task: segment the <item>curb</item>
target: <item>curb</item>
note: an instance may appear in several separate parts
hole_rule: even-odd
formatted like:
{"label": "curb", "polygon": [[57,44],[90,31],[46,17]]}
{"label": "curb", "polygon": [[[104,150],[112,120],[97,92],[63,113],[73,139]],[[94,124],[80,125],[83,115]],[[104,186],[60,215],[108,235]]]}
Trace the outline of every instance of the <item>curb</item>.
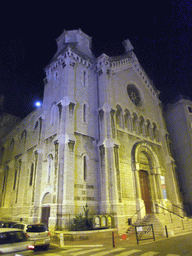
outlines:
{"label": "curb", "polygon": [[103,245],[69,245],[59,246],[61,245],[51,243],[51,245],[56,247],[63,248],[67,248],[70,247],[68,248],[75,247],[103,247]]}

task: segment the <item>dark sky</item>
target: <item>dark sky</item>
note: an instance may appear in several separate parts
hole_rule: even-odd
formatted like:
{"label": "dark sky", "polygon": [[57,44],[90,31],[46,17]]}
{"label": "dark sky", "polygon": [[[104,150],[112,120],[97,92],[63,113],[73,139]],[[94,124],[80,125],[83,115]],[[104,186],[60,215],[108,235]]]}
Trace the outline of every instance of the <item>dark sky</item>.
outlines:
{"label": "dark sky", "polygon": [[134,51],[139,61],[153,82],[157,89],[161,91],[160,98],[164,104],[179,94],[187,95],[192,98],[192,0],[174,1],[168,0],[166,4],[161,4],[166,1],[128,1],[71,1],[71,4],[66,1],[6,1],[6,3],[0,5],[1,12],[0,17],[1,30],[0,31],[0,93],[5,96],[4,104],[6,112],[23,117],[34,109],[34,102],[43,98],[43,80],[45,76],[43,69],[50,61],[56,51],[56,40],[64,30],[80,29],[85,33],[92,37],[92,50],[97,58],[103,52],[110,56],[122,54],[124,50],[121,43],[126,39],[129,39],[134,47]]}

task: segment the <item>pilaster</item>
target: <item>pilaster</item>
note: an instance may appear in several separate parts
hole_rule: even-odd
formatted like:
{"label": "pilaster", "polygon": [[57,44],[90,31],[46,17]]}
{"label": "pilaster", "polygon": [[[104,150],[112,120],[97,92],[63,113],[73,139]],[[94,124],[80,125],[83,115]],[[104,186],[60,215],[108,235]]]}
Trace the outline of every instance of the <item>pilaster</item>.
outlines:
{"label": "pilaster", "polygon": [[75,138],[74,133],[74,113],[75,103],[70,101],[69,97],[64,97],[60,102],[60,114],[59,133],[56,139],[55,144],[57,148],[58,154],[58,176],[57,183],[58,181],[57,190],[57,228],[61,230],[64,226],[63,219],[63,214],[68,213],[73,214],[74,212],[74,153]]}

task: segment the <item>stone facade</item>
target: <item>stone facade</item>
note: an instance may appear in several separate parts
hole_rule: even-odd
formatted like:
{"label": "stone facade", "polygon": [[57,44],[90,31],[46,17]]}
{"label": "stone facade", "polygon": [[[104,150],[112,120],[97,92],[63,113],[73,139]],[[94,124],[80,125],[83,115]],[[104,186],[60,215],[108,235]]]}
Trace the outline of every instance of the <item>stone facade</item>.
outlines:
{"label": "stone facade", "polygon": [[170,135],[170,140],[171,146],[173,153],[174,158],[176,162],[178,178],[181,189],[181,192],[183,196],[183,202],[186,212],[190,217],[192,214],[192,173],[191,175],[192,161],[191,155],[192,149],[192,101],[188,98],[181,95],[176,98],[166,106],[165,116],[167,125],[167,128]]}
{"label": "stone facade", "polygon": [[43,105],[23,119],[3,140],[1,147],[2,154],[1,158],[0,189],[1,217],[9,217],[16,221],[21,218],[30,221],[44,221],[48,223],[50,230],[68,228],[69,217],[83,212],[83,207],[88,204],[90,214],[108,214],[114,218],[114,224],[121,231],[127,227],[127,219],[134,216],[133,221],[143,218],[147,213],[159,213],[160,209],[156,204],[166,207],[171,208],[172,204],[181,205],[175,173],[175,165],[166,139],[168,135],[162,113],[161,103],[158,97],[159,93],[139,63],[129,40],[124,41],[125,51],[124,56],[110,57],[104,54],[95,59],[91,49],[91,38],[78,29],[72,31],[64,31],[57,41],[58,50],[50,63],[45,69],[46,76],[44,80],[45,83]]}

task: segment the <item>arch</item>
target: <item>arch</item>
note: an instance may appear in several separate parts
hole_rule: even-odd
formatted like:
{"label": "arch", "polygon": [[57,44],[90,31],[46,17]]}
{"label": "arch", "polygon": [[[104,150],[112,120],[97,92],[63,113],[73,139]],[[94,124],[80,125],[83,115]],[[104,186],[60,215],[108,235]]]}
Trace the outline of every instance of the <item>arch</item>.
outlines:
{"label": "arch", "polygon": [[132,118],[132,126],[133,132],[137,133],[138,131],[138,117],[136,113],[133,113]]}
{"label": "arch", "polygon": [[52,202],[52,196],[50,192],[46,192],[48,193],[45,193],[42,199],[42,205],[50,205]]}
{"label": "arch", "polygon": [[139,134],[141,135],[145,135],[145,122],[143,116],[140,116],[139,121]]}
{"label": "arch", "polygon": [[153,139],[155,139],[156,141],[157,137],[157,127],[156,123],[153,122],[152,125],[152,133]]}
{"label": "arch", "polygon": [[27,130],[26,129],[22,131],[24,132],[21,133],[21,140],[24,140],[25,143],[27,136]]}
{"label": "arch", "polygon": [[123,118],[122,113],[123,115],[122,110],[122,109],[120,105],[117,105],[116,108],[117,109],[116,112],[116,123],[119,127],[123,127]]}
{"label": "arch", "polygon": [[131,155],[132,161],[132,169],[134,172],[136,194],[137,206],[140,210],[144,206],[143,218],[146,213],[156,212],[155,202],[163,199],[162,194],[160,176],[161,173],[159,160],[157,155],[153,148],[151,147],[149,143],[145,142],[138,142],[133,146]]}
{"label": "arch", "polygon": [[150,138],[150,136],[151,124],[149,120],[147,118],[146,123],[146,136]]}
{"label": "arch", "polygon": [[50,125],[54,125],[56,121],[56,111],[57,109],[56,102],[54,102],[51,107],[51,112]]}
{"label": "arch", "polygon": [[89,158],[87,154],[85,153],[84,153],[81,155],[82,159],[82,171],[83,181],[86,181],[88,177],[88,162]]}
{"label": "arch", "polygon": [[160,166],[159,161],[157,155],[151,146],[146,142],[138,142],[133,146],[132,151],[132,156],[133,170],[137,169],[136,168],[136,164],[139,163],[139,153],[142,152],[147,156],[149,160],[149,164],[151,168],[156,167],[155,170],[159,169]]}
{"label": "arch", "polygon": [[41,217],[41,222],[45,224],[47,227],[48,229],[49,225],[49,223],[50,211],[51,213],[50,208],[51,208],[50,205],[52,202],[52,196],[50,192],[46,192],[48,193],[45,193],[42,199]]}
{"label": "arch", "polygon": [[131,130],[131,114],[129,110],[127,109],[125,109],[125,127],[127,130]]}

